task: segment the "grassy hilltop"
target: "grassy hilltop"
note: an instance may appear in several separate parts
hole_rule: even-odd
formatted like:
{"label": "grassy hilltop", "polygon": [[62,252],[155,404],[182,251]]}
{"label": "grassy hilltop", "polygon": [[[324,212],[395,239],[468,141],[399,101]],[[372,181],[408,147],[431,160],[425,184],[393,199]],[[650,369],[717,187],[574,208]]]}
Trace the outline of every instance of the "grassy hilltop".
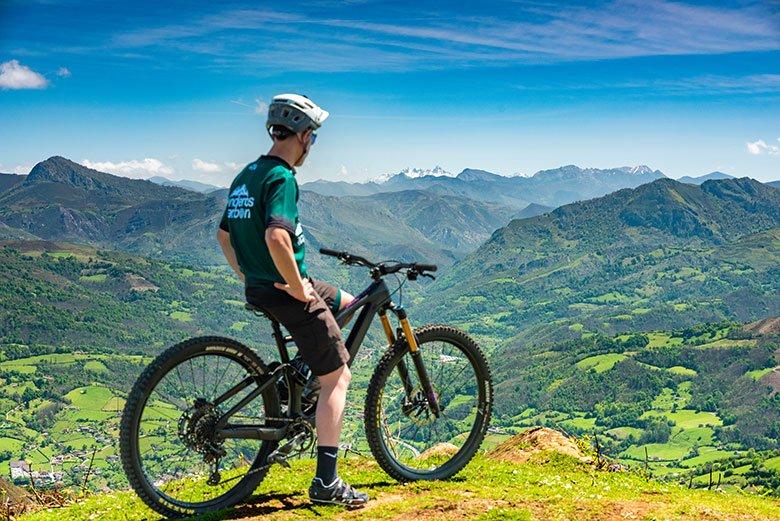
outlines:
{"label": "grassy hilltop", "polygon": [[[611,472],[597,470],[576,444],[552,431],[543,431],[535,438],[521,436],[509,440],[494,450],[477,456],[467,468],[452,480],[441,482],[420,482],[403,485],[390,480],[373,461],[358,456],[341,463],[341,473],[348,480],[369,492],[373,500],[365,509],[349,512],[338,507],[312,506],[304,494],[315,466],[312,460],[296,460],[291,470],[274,467],[253,498],[233,510],[201,518],[210,520],[227,519],[298,519],[302,518],[375,519],[430,519],[615,520],[622,519],[771,520],[780,518],[780,500],[727,492],[690,489],[683,486],[649,480],[635,472]],[[154,520],[160,518],[149,510],[130,492],[116,492],[92,497],[68,507],[40,511],[21,517],[25,521],[101,519],[108,520]]]}

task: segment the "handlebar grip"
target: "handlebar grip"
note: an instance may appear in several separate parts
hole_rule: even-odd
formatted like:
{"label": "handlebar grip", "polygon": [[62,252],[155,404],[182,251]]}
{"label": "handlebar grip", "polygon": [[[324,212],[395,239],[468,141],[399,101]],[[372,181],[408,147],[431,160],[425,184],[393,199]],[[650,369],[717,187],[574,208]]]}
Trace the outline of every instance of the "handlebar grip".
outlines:
{"label": "handlebar grip", "polygon": [[326,248],[320,248],[319,252],[324,255],[336,257],[339,257],[343,255],[343,252],[341,252]]}
{"label": "handlebar grip", "polygon": [[424,264],[416,263],[415,265],[418,270],[423,271],[427,271],[434,272],[438,270],[437,265],[429,264]]}

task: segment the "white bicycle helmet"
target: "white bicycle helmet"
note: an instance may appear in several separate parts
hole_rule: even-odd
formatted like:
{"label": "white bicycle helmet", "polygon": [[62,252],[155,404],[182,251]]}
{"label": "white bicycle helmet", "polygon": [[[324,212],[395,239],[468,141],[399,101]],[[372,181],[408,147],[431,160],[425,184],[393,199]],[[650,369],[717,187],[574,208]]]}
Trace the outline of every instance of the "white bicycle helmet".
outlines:
{"label": "white bicycle helmet", "polygon": [[272,126],[279,125],[289,129],[294,133],[302,132],[310,129],[317,130],[328,117],[329,113],[318,106],[305,96],[297,94],[281,94],[274,97],[269,107],[266,127],[269,133]]}

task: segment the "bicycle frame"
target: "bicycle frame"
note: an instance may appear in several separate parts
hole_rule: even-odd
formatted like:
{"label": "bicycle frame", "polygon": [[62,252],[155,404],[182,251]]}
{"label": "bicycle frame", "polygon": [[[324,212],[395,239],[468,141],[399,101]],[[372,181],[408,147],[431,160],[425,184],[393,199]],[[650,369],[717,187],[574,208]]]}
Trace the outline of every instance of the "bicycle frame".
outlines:
{"label": "bicycle frame", "polygon": [[[258,386],[221,416],[216,425],[217,435],[223,438],[271,440],[277,441],[286,437],[293,422],[304,417],[301,410],[301,396],[304,386],[296,376],[297,370],[289,364],[290,358],[287,345],[294,342],[290,336],[283,336],[279,323],[271,319],[273,334],[282,362],[271,371],[264,374],[249,376],[215,400],[213,405],[218,406],[253,384]],[[375,316],[379,316],[390,347],[395,343],[396,337],[387,315],[388,310],[392,311],[398,319],[403,333],[408,343],[415,366],[434,413],[438,416],[439,412],[437,398],[430,385],[428,376],[419,353],[417,342],[410,325],[405,310],[392,302],[390,291],[382,278],[377,276],[371,284],[355,298],[353,302],[335,315],[336,321],[342,328],[348,324],[356,312],[360,310],[345,343],[350,356],[348,366],[352,364]],[[230,417],[259,396],[271,385],[275,385],[281,372],[286,381],[288,388],[288,413],[282,418],[266,418],[266,422],[284,423],[282,426],[228,424]],[[405,362],[401,359],[398,368],[407,396],[411,395],[413,388]]]}

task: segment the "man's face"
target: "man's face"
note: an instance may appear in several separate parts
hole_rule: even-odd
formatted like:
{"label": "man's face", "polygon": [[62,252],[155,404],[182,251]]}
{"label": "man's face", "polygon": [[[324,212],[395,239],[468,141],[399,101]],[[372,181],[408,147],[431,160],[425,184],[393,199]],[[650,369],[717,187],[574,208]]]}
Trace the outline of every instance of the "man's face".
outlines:
{"label": "man's face", "polygon": [[306,158],[313,143],[313,130],[308,130],[295,135],[302,148],[302,153],[298,161],[294,166],[299,167],[303,165]]}

